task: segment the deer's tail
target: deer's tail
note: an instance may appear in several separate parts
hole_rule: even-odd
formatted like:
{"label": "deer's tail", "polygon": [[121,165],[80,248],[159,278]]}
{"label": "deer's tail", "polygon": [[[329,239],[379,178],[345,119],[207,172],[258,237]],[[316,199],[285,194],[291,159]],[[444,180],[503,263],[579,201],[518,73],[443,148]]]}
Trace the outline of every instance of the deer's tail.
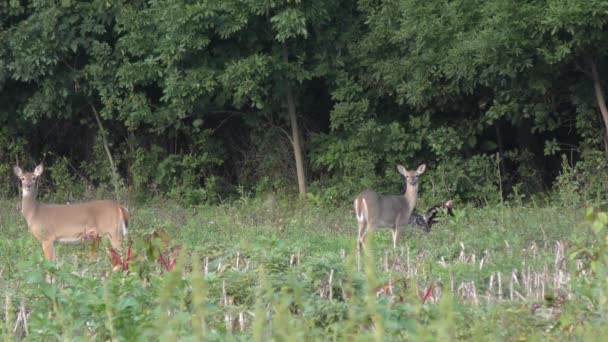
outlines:
{"label": "deer's tail", "polygon": [[122,235],[125,236],[127,235],[128,231],[129,215],[128,210],[127,208],[123,206],[118,206],[120,221]]}

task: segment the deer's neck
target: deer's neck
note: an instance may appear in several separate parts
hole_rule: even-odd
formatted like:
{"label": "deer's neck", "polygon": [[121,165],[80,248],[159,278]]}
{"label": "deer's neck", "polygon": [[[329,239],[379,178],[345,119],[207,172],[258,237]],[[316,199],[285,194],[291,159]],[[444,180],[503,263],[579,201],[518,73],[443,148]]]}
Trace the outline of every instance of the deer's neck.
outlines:
{"label": "deer's neck", "polygon": [[33,216],[38,207],[38,204],[36,200],[36,194],[34,193],[30,193],[28,194],[23,194],[22,201],[22,206],[21,211],[29,225],[30,224]]}
{"label": "deer's neck", "polygon": [[408,204],[410,212],[411,211],[415,208],[417,200],[418,190],[418,189],[417,185],[413,186],[408,184],[406,191],[404,195],[406,201]]}

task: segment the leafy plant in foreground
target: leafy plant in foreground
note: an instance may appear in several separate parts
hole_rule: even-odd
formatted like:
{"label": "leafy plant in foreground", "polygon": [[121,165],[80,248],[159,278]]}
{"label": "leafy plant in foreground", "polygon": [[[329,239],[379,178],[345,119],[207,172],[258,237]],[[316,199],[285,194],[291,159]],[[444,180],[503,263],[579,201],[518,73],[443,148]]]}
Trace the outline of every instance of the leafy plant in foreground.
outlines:
{"label": "leafy plant in foreground", "polygon": [[599,212],[589,207],[587,211],[587,219],[591,225],[591,230],[594,236],[594,242],[590,244],[578,244],[570,255],[570,260],[574,262],[578,276],[575,282],[575,293],[582,301],[577,304],[569,304],[568,315],[561,321],[568,329],[574,329],[587,323],[599,326],[608,324],[608,212]]}

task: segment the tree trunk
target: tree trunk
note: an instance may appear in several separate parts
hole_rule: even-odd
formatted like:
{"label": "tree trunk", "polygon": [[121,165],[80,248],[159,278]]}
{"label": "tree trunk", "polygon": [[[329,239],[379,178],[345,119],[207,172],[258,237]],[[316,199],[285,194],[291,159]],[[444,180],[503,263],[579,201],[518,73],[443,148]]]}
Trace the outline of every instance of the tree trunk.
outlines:
{"label": "tree trunk", "polygon": [[504,156],[504,150],[502,134],[500,128],[500,124],[498,120],[494,122],[497,145],[497,146],[500,158],[499,161],[499,165],[501,174],[504,176],[506,175],[506,171],[503,160]]}
{"label": "tree trunk", "polygon": [[602,116],[605,127],[605,131],[608,132],[608,109],[606,105],[601,82],[597,68],[595,62],[591,59],[589,59],[588,62],[590,65],[592,77],[594,85],[595,95],[598,107]]}
{"label": "tree trunk", "polygon": [[101,135],[103,146],[108,158],[113,178],[114,187],[115,191],[116,201],[120,201],[120,191],[119,178],[116,166],[107,142],[106,137],[106,132],[102,124],[98,113],[96,109],[93,104],[90,104],[92,110],[95,118],[99,127],[99,131]]}
{"label": "tree trunk", "polygon": [[[292,130],[292,141],[294,152],[299,192],[300,196],[304,197],[306,193],[306,184],[304,168],[304,164],[301,146],[299,128],[298,126],[296,110],[293,92],[287,77],[285,79],[285,88],[288,111]],[[288,49],[285,41],[283,44],[283,60],[285,64],[288,64]]]}

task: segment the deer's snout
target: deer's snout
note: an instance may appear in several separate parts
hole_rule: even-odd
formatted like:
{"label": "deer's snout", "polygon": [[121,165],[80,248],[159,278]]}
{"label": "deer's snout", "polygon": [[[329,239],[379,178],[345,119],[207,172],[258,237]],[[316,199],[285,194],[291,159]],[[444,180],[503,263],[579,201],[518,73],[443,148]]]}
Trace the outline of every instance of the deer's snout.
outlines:
{"label": "deer's snout", "polygon": [[22,182],[22,186],[24,189],[29,191],[30,190],[35,186],[35,181],[33,180],[27,180]]}

